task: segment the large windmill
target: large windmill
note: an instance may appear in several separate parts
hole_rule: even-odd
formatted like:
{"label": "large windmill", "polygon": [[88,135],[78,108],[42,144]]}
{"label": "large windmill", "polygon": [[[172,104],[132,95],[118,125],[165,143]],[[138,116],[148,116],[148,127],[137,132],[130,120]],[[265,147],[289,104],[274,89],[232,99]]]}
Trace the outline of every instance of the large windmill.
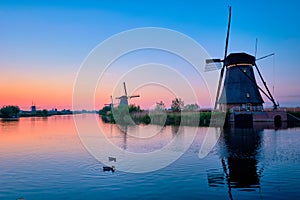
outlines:
{"label": "large windmill", "polygon": [[[214,109],[217,109],[217,105],[219,104],[219,109],[223,110],[228,109],[237,108],[240,110],[258,110],[262,111],[263,109],[262,105],[264,102],[261,96],[260,91],[273,103],[274,110],[278,108],[278,104],[276,103],[263,78],[256,64],[256,61],[269,56],[273,55],[273,54],[257,59],[253,56],[246,53],[232,53],[227,56],[228,50],[229,36],[231,20],[231,7],[229,7],[229,16],[225,47],[225,52],[223,60],[221,59],[207,59],[206,62],[207,65],[215,65],[222,64],[218,85]],[[254,73],[253,67],[255,67],[262,81],[267,92],[264,91],[257,83],[255,78]],[[221,86],[223,79],[225,69],[226,69],[226,73],[221,95],[220,94]]]}
{"label": "large windmill", "polygon": [[119,106],[120,105],[127,105],[128,107],[128,99],[140,97],[140,95],[136,95],[128,96],[125,82],[123,82],[124,90],[124,95],[119,97],[117,97],[115,98],[120,100]]}

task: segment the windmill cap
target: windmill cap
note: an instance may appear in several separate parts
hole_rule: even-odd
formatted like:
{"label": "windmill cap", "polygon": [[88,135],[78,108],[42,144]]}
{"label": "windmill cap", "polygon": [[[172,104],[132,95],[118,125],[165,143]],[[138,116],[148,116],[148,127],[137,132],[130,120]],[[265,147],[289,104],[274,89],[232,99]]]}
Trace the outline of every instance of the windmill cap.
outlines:
{"label": "windmill cap", "polygon": [[225,60],[225,64],[228,68],[230,66],[241,65],[251,65],[251,66],[255,65],[255,57],[246,53],[232,53],[228,55]]}

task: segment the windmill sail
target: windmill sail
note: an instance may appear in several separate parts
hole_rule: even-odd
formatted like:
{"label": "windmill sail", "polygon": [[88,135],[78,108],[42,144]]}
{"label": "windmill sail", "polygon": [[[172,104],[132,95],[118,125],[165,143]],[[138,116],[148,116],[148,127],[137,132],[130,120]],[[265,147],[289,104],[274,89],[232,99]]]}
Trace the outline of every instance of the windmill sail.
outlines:
{"label": "windmill sail", "polygon": [[222,63],[206,63],[205,66],[204,72],[205,70],[205,72],[219,70],[222,68]]}
{"label": "windmill sail", "polygon": [[[231,7],[229,7],[229,14],[228,25],[226,39],[225,48],[224,59],[222,60],[225,60],[227,56],[228,47],[229,39],[230,28],[231,20]],[[223,61],[223,66],[221,70],[220,75],[217,91],[215,103],[214,109],[218,108],[217,107],[217,104],[218,100],[221,87],[221,85],[223,78],[225,66],[225,64]]]}

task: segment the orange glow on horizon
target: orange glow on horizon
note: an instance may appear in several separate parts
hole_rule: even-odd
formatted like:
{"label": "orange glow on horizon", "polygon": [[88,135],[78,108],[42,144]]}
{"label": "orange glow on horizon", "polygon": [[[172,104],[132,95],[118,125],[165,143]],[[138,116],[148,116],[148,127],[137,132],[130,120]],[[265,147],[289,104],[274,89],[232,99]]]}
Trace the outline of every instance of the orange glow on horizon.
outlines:
{"label": "orange glow on horizon", "polygon": [[67,75],[61,74],[55,75],[51,74],[47,75],[30,74],[26,72],[24,73],[16,73],[12,71],[6,70],[6,72],[2,74],[4,76],[0,81],[0,89],[1,93],[0,106],[9,105],[15,105],[19,106],[23,110],[30,110],[30,106],[34,103],[40,109],[50,109],[54,108],[61,109],[71,109],[72,102],[73,82],[74,75]]}

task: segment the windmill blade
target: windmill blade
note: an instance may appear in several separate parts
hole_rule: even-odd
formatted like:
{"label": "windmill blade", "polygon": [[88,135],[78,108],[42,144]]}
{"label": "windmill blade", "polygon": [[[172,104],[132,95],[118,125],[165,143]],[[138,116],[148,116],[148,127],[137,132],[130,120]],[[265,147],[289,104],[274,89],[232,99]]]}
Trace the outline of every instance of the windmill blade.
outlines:
{"label": "windmill blade", "polygon": [[225,63],[223,63],[223,66],[220,73],[219,81],[217,91],[215,103],[214,108],[215,110],[217,108],[217,104],[219,96],[221,85],[224,73]]}
{"label": "windmill blade", "polygon": [[205,65],[205,69],[204,70],[205,72],[219,70],[222,68],[222,64],[218,62],[219,63],[210,63]]}
{"label": "windmill blade", "polygon": [[104,106],[108,106],[111,107],[116,104],[104,104]]}
{"label": "windmill blade", "polygon": [[231,20],[231,5],[229,8],[229,15],[228,26],[226,38],[225,50],[224,59],[225,60],[227,56],[228,47],[229,39],[230,30]]}
{"label": "windmill blade", "polygon": [[126,97],[127,95],[126,85],[125,82],[123,82],[125,95]]}
{"label": "windmill blade", "polygon": [[129,98],[136,98],[141,96],[139,95],[131,95],[133,96],[129,96]]}
{"label": "windmill blade", "polygon": [[216,63],[223,62],[223,60],[219,59],[206,59],[205,63],[206,61],[206,64]]}
{"label": "windmill blade", "polygon": [[270,91],[264,79],[263,78],[261,73],[257,65],[255,63],[255,67],[264,85],[266,90],[267,90],[269,97],[270,100],[272,101],[274,109],[275,111],[278,107],[278,104],[276,104],[275,100]]}
{"label": "windmill blade", "polygon": [[111,97],[111,103],[113,106],[113,98],[111,94],[110,99]]}
{"label": "windmill blade", "polygon": [[276,55],[274,54],[276,53],[273,53],[269,54],[265,56],[261,57],[257,59],[256,60],[256,61],[261,60],[268,57]]}
{"label": "windmill blade", "polygon": [[256,37],[255,48],[255,59],[257,54],[257,53],[258,39]]}
{"label": "windmill blade", "polygon": [[217,104],[219,96],[221,85],[223,78],[225,66],[225,62],[227,55],[228,49],[229,35],[230,31],[231,17],[231,5],[229,8],[229,15],[228,26],[226,38],[225,48],[223,67],[222,67],[219,79],[218,87],[216,97],[214,109],[218,108],[217,107]]}
{"label": "windmill blade", "polygon": [[205,64],[205,66],[204,71],[206,72],[211,71],[218,70],[222,68],[221,62],[223,62],[223,60],[219,59],[206,59]]}
{"label": "windmill blade", "polygon": [[111,103],[107,103],[103,105],[107,106],[116,105]]}

